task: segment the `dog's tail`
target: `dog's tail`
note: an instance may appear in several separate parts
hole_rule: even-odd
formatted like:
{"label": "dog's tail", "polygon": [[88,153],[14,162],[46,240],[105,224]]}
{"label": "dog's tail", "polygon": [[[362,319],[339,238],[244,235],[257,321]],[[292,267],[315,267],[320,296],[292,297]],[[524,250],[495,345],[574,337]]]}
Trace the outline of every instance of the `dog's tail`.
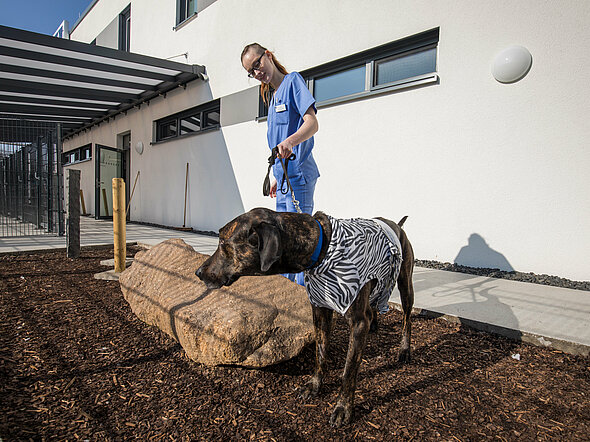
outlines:
{"label": "dog's tail", "polygon": [[405,222],[407,220],[408,216],[404,216],[398,223],[398,226],[401,228]]}

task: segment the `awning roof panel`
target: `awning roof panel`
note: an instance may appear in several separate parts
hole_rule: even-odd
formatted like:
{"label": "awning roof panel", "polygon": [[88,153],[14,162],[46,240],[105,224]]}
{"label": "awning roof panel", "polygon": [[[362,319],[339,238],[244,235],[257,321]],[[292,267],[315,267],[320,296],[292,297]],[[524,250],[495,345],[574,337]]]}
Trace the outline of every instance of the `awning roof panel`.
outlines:
{"label": "awning roof panel", "polygon": [[[0,25],[0,120],[23,120],[63,122],[66,136],[97,123],[195,79],[204,77],[205,67],[198,65],[189,65],[30,32]],[[3,135],[0,128],[0,143]]]}

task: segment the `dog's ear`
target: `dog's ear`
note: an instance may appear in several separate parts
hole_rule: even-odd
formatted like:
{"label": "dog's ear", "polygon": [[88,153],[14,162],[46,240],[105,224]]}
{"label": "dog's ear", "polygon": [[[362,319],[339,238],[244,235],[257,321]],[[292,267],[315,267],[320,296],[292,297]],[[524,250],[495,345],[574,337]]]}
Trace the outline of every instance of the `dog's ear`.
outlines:
{"label": "dog's ear", "polygon": [[260,257],[261,269],[262,273],[268,271],[273,264],[280,259],[282,252],[282,247],[279,228],[268,223],[263,222],[253,228],[258,236],[258,248]]}

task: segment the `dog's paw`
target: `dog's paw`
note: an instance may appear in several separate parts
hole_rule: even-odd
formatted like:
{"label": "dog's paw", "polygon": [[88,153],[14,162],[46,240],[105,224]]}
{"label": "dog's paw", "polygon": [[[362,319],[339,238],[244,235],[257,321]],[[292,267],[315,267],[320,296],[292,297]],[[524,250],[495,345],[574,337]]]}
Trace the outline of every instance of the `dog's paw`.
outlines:
{"label": "dog's paw", "polygon": [[313,398],[317,396],[319,392],[320,384],[317,380],[312,379],[298,389],[298,394],[299,398],[306,400]]}
{"label": "dog's paw", "polygon": [[349,424],[352,420],[352,404],[341,405],[343,404],[337,404],[332,413],[330,419],[330,423],[332,427],[338,428],[344,425]]}
{"label": "dog's paw", "polygon": [[411,361],[411,351],[408,347],[408,349],[402,349],[399,351],[398,358],[398,362],[403,363],[410,363]]}

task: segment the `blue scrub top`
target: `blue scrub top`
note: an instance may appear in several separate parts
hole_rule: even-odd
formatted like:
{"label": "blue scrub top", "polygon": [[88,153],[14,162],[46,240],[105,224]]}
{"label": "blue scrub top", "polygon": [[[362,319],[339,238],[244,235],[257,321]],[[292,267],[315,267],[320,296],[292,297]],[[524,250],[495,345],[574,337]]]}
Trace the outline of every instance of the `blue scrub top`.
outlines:
{"label": "blue scrub top", "polygon": [[[302,77],[298,72],[291,72],[285,76],[282,82],[276,91],[269,105],[267,124],[268,126],[267,137],[270,150],[275,147],[299,129],[303,123],[303,116],[311,105],[316,113],[315,100]],[[293,152],[296,156],[296,160],[288,162],[288,178],[293,182],[311,182],[317,179],[320,175],[318,168],[312,154],[315,138],[311,138],[293,147]],[[283,176],[283,169],[278,159],[273,167],[273,173],[279,184]]]}

